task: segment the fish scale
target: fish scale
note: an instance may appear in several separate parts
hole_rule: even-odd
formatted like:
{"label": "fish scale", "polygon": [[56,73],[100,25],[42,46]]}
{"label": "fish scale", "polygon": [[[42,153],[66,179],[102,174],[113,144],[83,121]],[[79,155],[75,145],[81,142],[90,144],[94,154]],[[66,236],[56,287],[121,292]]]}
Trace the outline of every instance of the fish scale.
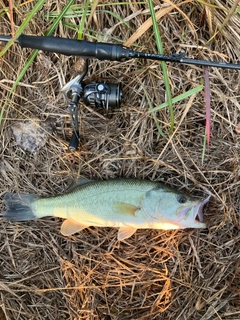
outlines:
{"label": "fish scale", "polygon": [[63,223],[61,229],[62,234],[66,235],[70,235],[90,226],[101,227],[119,227],[118,237],[119,241],[128,238],[138,229],[148,228],[159,229],[202,228],[206,227],[205,223],[196,219],[197,215],[201,219],[203,206],[209,199],[202,200],[194,199],[190,196],[169,187],[161,183],[146,180],[124,179],[115,179],[117,180],[93,181],[80,181],[74,189],[62,195],[58,195],[54,197],[46,198],[35,195],[30,195],[6,193],[4,197],[5,202],[8,209],[3,216],[6,219],[12,221],[21,221],[32,220],[49,216],[53,216],[66,219]]}
{"label": "fish scale", "polygon": [[[139,187],[135,180],[131,180],[123,181],[119,179],[115,184],[105,181],[93,182],[90,184],[79,186],[72,192],[64,195],[45,199],[39,199],[35,204],[35,209],[41,217],[54,215],[53,216],[64,218],[70,218],[77,221],[85,219],[94,223],[101,220],[110,220],[114,223],[118,222],[119,220],[118,210],[115,209],[114,204],[119,203],[126,203],[138,207],[142,198],[146,192],[160,185],[159,183],[147,182]],[[129,215],[127,213],[125,217],[126,219]],[[96,215],[96,210],[97,212],[97,218]]]}

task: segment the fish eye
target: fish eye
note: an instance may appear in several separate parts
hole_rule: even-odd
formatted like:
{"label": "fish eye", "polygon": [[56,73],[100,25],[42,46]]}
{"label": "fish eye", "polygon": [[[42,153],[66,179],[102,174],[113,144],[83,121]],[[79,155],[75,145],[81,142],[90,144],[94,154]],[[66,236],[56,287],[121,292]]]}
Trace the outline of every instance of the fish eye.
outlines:
{"label": "fish eye", "polygon": [[184,195],[178,195],[177,197],[177,201],[181,204],[183,204],[187,202],[187,197]]}

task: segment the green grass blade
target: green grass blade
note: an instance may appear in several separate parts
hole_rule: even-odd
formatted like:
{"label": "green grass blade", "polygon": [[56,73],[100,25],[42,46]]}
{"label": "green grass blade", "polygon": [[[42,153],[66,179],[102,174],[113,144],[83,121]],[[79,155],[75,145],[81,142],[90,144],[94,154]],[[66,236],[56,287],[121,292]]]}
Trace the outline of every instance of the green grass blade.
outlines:
{"label": "green grass blade", "polygon": [[81,20],[81,21],[78,32],[78,40],[82,40],[84,29],[86,21],[87,13],[89,10],[89,4],[90,0],[87,0],[85,5],[84,8],[83,14]]}
{"label": "green grass blade", "polygon": [[[172,99],[172,103],[175,103],[185,99],[203,90],[203,85],[201,85],[199,86],[194,88],[181,94],[177,96]],[[168,101],[167,101],[162,104],[148,111],[148,113],[150,113],[158,111],[166,107],[168,107]]]}
{"label": "green grass blade", "polygon": [[24,30],[28,25],[30,21],[37,12],[41,9],[44,4],[46,0],[38,0],[34,8],[32,10],[27,16],[21,25],[18,29],[16,33],[14,38],[11,39],[6,45],[0,53],[0,57],[4,55],[5,53],[11,46],[17,38],[21,35]]}
{"label": "green grass blade", "polygon": [[[174,114],[173,109],[171,92],[167,69],[166,63],[163,61],[161,61],[161,66],[163,74],[167,97],[168,104],[170,115],[171,126],[170,127],[170,134],[173,132],[174,128]],[[153,24],[153,29],[159,54],[164,54],[163,49],[161,38],[159,30],[157,23],[154,9],[152,0],[148,0],[151,15]]]}
{"label": "green grass blade", "polygon": [[113,12],[108,10],[104,10],[104,12],[110,15],[111,15],[118,20],[120,20],[118,21],[125,25],[129,28],[130,28],[130,25],[123,19],[118,15]]}
{"label": "green grass blade", "polygon": [[234,15],[237,15],[240,11],[240,5],[236,8],[236,12],[235,10]]}
{"label": "green grass blade", "polygon": [[6,101],[5,103],[2,109],[1,108],[0,117],[0,125],[1,125],[3,117],[5,107]]}
{"label": "green grass blade", "polygon": [[[33,61],[37,55],[39,51],[40,50],[35,49],[30,56],[27,61],[24,67],[21,71],[13,85],[13,86],[10,91],[10,94],[12,94],[18,84],[21,80],[24,75]],[[50,36],[54,31],[65,14],[74,1],[75,0],[70,0],[67,4],[63,9],[59,15],[54,21],[49,29],[46,33],[45,35],[48,36]],[[23,25],[25,22],[24,20]]]}
{"label": "green grass blade", "polygon": [[212,8],[221,9],[219,10],[227,11],[227,9],[223,7],[221,7],[217,5],[215,5],[212,3],[207,2],[203,0],[198,0],[196,1],[204,5],[205,6]]}
{"label": "green grass blade", "polygon": [[[23,31],[27,26],[30,21],[37,12],[41,9],[44,4],[46,0],[39,0],[36,5],[32,10],[27,16],[17,31],[14,38],[11,39],[6,45],[0,53],[0,57],[2,57],[11,46],[14,43],[15,39],[19,37]],[[0,124],[2,123],[3,113],[4,115],[5,108],[8,104],[9,100],[15,89],[17,85],[20,81],[22,77],[25,73],[27,68],[23,74],[21,70],[21,72],[22,76],[19,75],[13,86],[7,96],[4,104],[1,110],[0,117]]]}
{"label": "green grass blade", "polygon": [[[32,62],[33,62],[39,51],[40,50],[34,50],[28,59],[24,67],[21,71],[13,85],[10,91],[2,108],[0,115],[0,120],[1,120],[6,106],[7,105],[10,98],[18,84],[21,80],[22,78],[25,74]],[[45,35],[48,36],[50,36],[54,31],[65,14],[74,1],[75,0],[70,0],[63,9],[59,15],[53,22],[51,26]],[[18,31],[17,31],[16,35],[18,35],[17,37],[20,35]],[[20,26],[24,25],[26,21],[24,20],[23,24]]]}
{"label": "green grass blade", "polygon": [[62,20],[66,13],[74,2],[74,0],[70,0],[65,6],[57,17],[56,17],[48,31],[47,31],[45,35],[48,36],[49,36],[53,33],[60,22]]}
{"label": "green grass blade", "polygon": [[238,8],[239,0],[234,0],[233,4],[229,11],[228,12],[228,13],[222,24],[219,29],[205,44],[205,46],[209,44],[216,36],[219,32],[221,32],[228,23],[232,17],[234,15],[235,15]]}

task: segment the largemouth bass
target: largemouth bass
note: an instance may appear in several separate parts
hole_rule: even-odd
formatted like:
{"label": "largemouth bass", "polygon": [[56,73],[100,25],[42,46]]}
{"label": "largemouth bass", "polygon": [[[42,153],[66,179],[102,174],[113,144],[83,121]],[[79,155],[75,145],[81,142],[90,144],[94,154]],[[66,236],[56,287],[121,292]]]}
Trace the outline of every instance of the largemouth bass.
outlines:
{"label": "largemouth bass", "polygon": [[90,226],[105,227],[115,227],[119,228],[118,235],[118,240],[122,240],[127,238],[134,234],[137,229],[143,229],[147,228],[168,230],[172,229],[195,228],[204,228],[207,226],[203,222],[203,207],[208,201],[210,196],[203,200],[198,200],[173,189],[161,183],[145,180],[123,179],[116,180],[96,181],[85,181],[81,182],[71,191],[65,194],[47,198],[41,197],[37,195],[6,193],[4,199],[8,210],[2,216],[9,221],[22,221],[33,220],[48,216],[52,216],[66,219],[61,226],[61,233],[66,236],[71,235],[84,229]]}

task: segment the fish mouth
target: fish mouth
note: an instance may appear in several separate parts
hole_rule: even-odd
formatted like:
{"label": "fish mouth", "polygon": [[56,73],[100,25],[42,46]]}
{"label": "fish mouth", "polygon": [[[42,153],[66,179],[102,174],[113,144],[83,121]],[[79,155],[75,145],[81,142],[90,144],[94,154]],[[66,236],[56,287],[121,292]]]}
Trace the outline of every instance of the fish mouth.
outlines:
{"label": "fish mouth", "polygon": [[204,205],[208,202],[211,196],[209,195],[207,198],[201,201],[197,201],[192,205],[184,208],[180,211],[179,218],[179,222],[181,225],[185,225],[185,227],[189,226],[194,227],[206,227],[205,223],[203,223],[203,209]]}
{"label": "fish mouth", "polygon": [[203,209],[204,205],[208,202],[211,196],[209,195],[207,198],[202,201],[197,203],[194,207],[194,210],[193,211],[195,215],[194,217],[195,221],[198,221],[202,223],[203,221]]}

